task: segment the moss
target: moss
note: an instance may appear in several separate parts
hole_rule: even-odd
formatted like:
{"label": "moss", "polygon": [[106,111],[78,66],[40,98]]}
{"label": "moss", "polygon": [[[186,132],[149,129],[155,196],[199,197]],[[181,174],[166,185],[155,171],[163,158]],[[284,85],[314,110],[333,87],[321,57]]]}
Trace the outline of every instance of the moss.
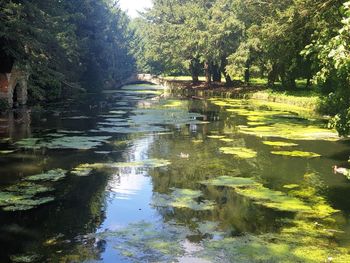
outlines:
{"label": "moss", "polygon": [[254,158],[257,156],[257,152],[256,152],[253,150],[247,148],[239,147],[221,147],[220,150],[222,152],[225,154],[230,154],[242,159],[247,159]]}
{"label": "moss", "polygon": [[319,157],[322,156],[316,153],[311,152],[297,151],[272,151],[271,153],[275,155],[279,155],[293,157],[313,158]]}

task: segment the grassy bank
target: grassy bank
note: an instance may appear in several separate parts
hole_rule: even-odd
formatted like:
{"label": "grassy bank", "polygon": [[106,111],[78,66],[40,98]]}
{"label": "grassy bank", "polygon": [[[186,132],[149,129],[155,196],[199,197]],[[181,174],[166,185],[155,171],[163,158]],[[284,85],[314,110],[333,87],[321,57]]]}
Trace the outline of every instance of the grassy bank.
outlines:
{"label": "grassy bank", "polygon": [[[233,94],[237,94],[237,90],[241,93],[246,93],[246,97],[251,99],[272,102],[282,104],[286,104],[292,106],[298,107],[307,110],[317,111],[319,103],[319,99],[320,95],[315,88],[305,88],[306,81],[302,80],[297,80],[297,89],[288,91],[284,90],[280,83],[276,83],[275,88],[273,89],[267,88],[267,80],[260,78],[252,78],[249,87],[256,87],[259,89],[248,89],[247,86],[239,87],[229,87],[219,90],[214,84],[213,87],[208,87],[205,89],[216,91],[213,95],[219,92],[225,93],[225,96],[231,90]],[[188,89],[189,82],[191,81],[191,76],[163,76],[162,79],[169,81],[173,81],[178,83],[183,81],[184,85]],[[198,79],[203,82],[205,79],[203,76]],[[197,86],[191,87],[195,90],[199,90]],[[223,85],[225,83],[223,79]]]}
{"label": "grassy bank", "polygon": [[248,97],[253,99],[262,100],[279,103],[291,105],[315,111],[318,109],[319,101],[319,94],[316,92],[311,90],[291,91],[278,91],[270,89],[254,92],[249,94]]}

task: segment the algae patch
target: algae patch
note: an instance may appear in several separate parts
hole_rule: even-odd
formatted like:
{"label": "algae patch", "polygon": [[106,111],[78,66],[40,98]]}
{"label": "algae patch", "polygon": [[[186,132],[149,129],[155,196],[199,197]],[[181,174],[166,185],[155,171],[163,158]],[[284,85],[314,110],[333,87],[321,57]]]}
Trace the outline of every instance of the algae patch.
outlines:
{"label": "algae patch", "polygon": [[114,249],[118,251],[124,257],[137,262],[174,262],[185,253],[182,243],[191,232],[186,228],[178,225],[149,223],[150,222],[140,221],[142,222],[132,223],[127,226],[115,231],[107,231],[93,235],[97,238],[107,240],[112,244]]}
{"label": "algae patch", "polygon": [[298,146],[298,144],[285,142],[275,141],[263,141],[263,144],[270,146],[283,147],[291,147]]}
{"label": "algae patch", "polygon": [[152,205],[156,207],[168,207],[181,208],[185,208],[197,211],[209,210],[213,209],[215,204],[213,201],[205,200],[197,200],[202,196],[202,192],[198,190],[185,189],[181,189],[173,188],[171,195],[155,193],[153,199]]}
{"label": "algae patch", "polygon": [[54,169],[56,170],[51,170],[44,173],[30,176],[29,176],[24,179],[31,181],[50,181],[54,182],[58,181],[62,179],[67,176],[66,175],[67,171],[60,169]]}
{"label": "algae patch", "polygon": [[271,153],[275,155],[287,156],[292,157],[312,158],[321,157],[321,155],[313,152],[295,151],[272,151]]}
{"label": "algae patch", "polygon": [[221,147],[220,150],[222,152],[225,154],[230,154],[235,156],[241,159],[247,159],[254,158],[257,156],[257,152],[251,149],[240,147]]}

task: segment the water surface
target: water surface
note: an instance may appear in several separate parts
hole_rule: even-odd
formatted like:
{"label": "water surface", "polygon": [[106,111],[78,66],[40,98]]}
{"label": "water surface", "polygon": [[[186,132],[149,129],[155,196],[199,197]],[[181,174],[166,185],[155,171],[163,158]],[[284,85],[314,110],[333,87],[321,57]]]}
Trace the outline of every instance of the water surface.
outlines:
{"label": "water surface", "polygon": [[322,128],[325,124],[307,112],[277,104],[266,105],[262,102],[228,99],[195,100],[167,95],[160,87],[148,85],[134,85],[115,91],[105,91],[104,98],[71,108],[55,108],[32,112],[23,110],[1,120],[0,161],[0,241],[2,248],[0,262],[248,262],[349,262],[350,234],[349,213],[350,184],[345,176],[332,174],[332,165],[346,166],[350,150],[348,141],[338,139],[333,132]]}

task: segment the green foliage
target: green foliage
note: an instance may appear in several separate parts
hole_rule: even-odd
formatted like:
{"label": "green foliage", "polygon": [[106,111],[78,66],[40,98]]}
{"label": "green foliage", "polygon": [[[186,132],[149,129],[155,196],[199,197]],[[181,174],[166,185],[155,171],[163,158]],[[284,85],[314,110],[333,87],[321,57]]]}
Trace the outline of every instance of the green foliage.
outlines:
{"label": "green foliage", "polygon": [[89,0],[67,1],[43,1],[33,0],[29,1],[0,1],[1,14],[0,19],[0,59],[5,62],[1,67],[1,72],[10,72],[13,65],[25,71],[30,73],[29,93],[34,100],[54,100],[60,97],[72,89],[78,89],[81,84],[85,89],[98,90],[106,86],[115,85],[130,75],[134,69],[134,62],[132,57],[129,53],[131,39],[132,35],[128,27],[128,18],[113,1],[103,0],[93,1]]}

